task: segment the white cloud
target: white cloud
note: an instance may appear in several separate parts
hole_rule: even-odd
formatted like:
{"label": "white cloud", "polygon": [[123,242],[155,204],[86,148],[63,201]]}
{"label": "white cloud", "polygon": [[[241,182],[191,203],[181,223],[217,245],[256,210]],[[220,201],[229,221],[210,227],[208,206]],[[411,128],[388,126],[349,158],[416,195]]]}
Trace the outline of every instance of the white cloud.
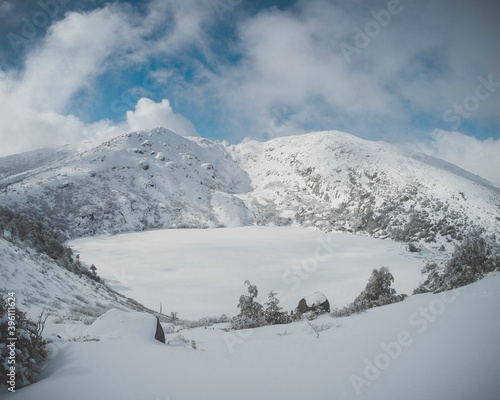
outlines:
{"label": "white cloud", "polygon": [[96,126],[101,126],[100,130],[111,134],[110,124],[104,121],[98,124],[87,124],[67,111],[75,94],[91,87],[95,78],[102,73],[110,59],[119,52],[134,46],[134,38],[126,35],[128,26],[126,15],[111,7],[105,7],[86,14],[70,13],[62,20],[50,27],[46,36],[38,47],[28,54],[23,70],[5,73],[0,79],[0,108],[6,117],[0,119],[0,140],[8,145],[3,147],[1,155],[30,150],[37,148],[78,142],[89,138],[88,131],[94,131]]}
{"label": "white cloud", "polygon": [[[223,15],[237,28],[237,38],[209,37],[211,30],[220,26],[207,26],[209,22],[221,23],[212,1],[198,0],[153,0],[142,4],[140,14],[132,6],[116,2],[89,12],[70,13],[51,27],[35,49],[28,53],[22,70],[0,72],[0,127],[1,155],[54,144],[73,143],[79,140],[110,135],[120,129],[144,128],[148,125],[170,125],[170,129],[193,133],[197,131],[189,121],[174,112],[167,100],[157,103],[147,99],[140,100],[124,122],[116,124],[105,120],[90,124],[70,113],[80,106],[75,99],[93,102],[92,91],[98,94],[97,81],[104,72],[136,71],[155,59],[171,60],[187,68],[167,69],[160,61],[158,70],[148,73],[155,89],[163,85],[167,92],[156,94],[190,106],[228,138],[237,141],[246,136],[265,138],[322,129],[340,129],[363,137],[387,140],[417,134],[412,126],[415,115],[429,113],[446,129],[443,112],[473,94],[478,83],[477,77],[493,75],[494,81],[500,81],[500,76],[495,75],[500,65],[500,35],[494,35],[498,30],[498,2],[484,7],[479,3],[466,0],[418,1],[401,0],[402,11],[391,16],[391,22],[347,63],[341,48],[341,42],[352,43],[357,28],[363,29],[374,18],[371,11],[388,9],[388,0],[359,1],[345,0],[300,0],[286,12],[273,8],[254,14],[246,12],[244,2]],[[474,126],[474,119],[499,126],[498,90],[483,102],[467,122]],[[145,91],[126,99],[118,96],[120,113],[133,108],[138,97],[153,96]],[[219,53],[221,47],[235,52],[228,59],[226,52]]]}
{"label": "white cloud", "polygon": [[95,79],[114,63],[119,61],[121,55],[135,48],[138,40],[137,30],[132,27],[128,17],[118,8],[109,6],[86,13],[70,13],[62,20],[51,26],[40,47],[28,54],[24,69],[20,74],[14,94],[14,101],[18,102],[35,109],[64,112],[73,97],[77,92],[91,87]]}
{"label": "white cloud", "polygon": [[456,165],[468,171],[478,175],[500,186],[500,139],[496,140],[492,138],[482,140],[457,132],[452,132],[437,130],[433,132],[430,141],[417,143],[417,148],[424,153],[444,160]]}
{"label": "white cloud", "polygon": [[[81,107],[82,95],[85,100],[91,102],[97,80],[104,72],[119,71],[124,66],[131,67],[140,65],[148,61],[152,54],[158,55],[180,50],[186,42],[197,41],[204,35],[202,21],[204,8],[199,0],[192,0],[184,2],[155,0],[149,4],[146,14],[136,15],[130,7],[116,3],[88,12],[72,12],[51,26],[35,48],[27,53],[23,69],[0,71],[0,108],[2,115],[0,119],[0,156],[44,147],[85,141],[83,147],[87,147],[129,128],[127,124],[115,124],[108,120],[86,123],[69,111]],[[192,133],[197,131],[182,116],[173,113],[167,102],[157,106],[142,104],[131,117],[132,126],[146,126],[141,116],[149,112],[156,122],[173,123],[175,127]],[[185,25],[189,7],[194,7],[196,16],[190,24]],[[162,77],[167,77],[166,71],[162,71]],[[80,103],[74,103],[77,95]],[[155,40],[150,38],[154,32]]]}
{"label": "white cloud", "polygon": [[[464,0],[424,1],[400,1],[400,12],[391,16],[391,21],[369,40],[369,44],[354,54],[350,63],[345,57],[341,47],[342,42],[353,45],[357,32],[376,20],[372,13],[389,9],[387,0],[362,1],[301,0],[292,10],[282,11],[276,8],[264,11],[238,22],[238,39],[233,45],[239,58],[237,63],[219,61],[216,66],[204,71],[205,85],[202,89],[195,87],[185,92],[186,98],[215,99],[212,109],[224,111],[224,121],[232,124],[226,129],[244,135],[255,135],[268,128],[276,109],[286,107],[292,110],[287,120],[293,132],[315,129],[341,129],[365,137],[389,140],[398,137],[418,134],[413,126],[415,114],[430,116],[444,128],[446,124],[442,116],[447,109],[474,93],[478,77],[493,74],[496,81],[500,81],[500,76],[494,76],[500,65],[500,35],[492,35],[499,30],[496,20],[500,6],[491,4],[486,6]],[[500,126],[498,112],[499,90],[471,116],[477,120],[488,119]]]}
{"label": "white cloud", "polygon": [[158,127],[164,127],[182,136],[198,136],[196,129],[190,121],[181,115],[174,113],[168,99],[163,99],[159,104],[148,98],[141,98],[137,103],[134,111],[127,111],[127,121],[130,130],[135,131],[148,129]]}

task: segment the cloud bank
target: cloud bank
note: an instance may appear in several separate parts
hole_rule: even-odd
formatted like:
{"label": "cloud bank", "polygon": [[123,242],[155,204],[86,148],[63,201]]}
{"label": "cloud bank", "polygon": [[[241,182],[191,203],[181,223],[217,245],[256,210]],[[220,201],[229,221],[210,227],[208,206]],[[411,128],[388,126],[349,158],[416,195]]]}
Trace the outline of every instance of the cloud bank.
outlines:
{"label": "cloud bank", "polygon": [[[87,12],[70,12],[63,19],[53,24],[37,46],[27,53],[24,64],[21,68],[4,71],[0,70],[0,109],[3,116],[0,120],[0,140],[5,144],[0,151],[0,156],[45,147],[85,141],[86,145],[107,139],[125,131],[149,125],[143,120],[149,116],[154,118],[154,123],[167,124],[192,134],[197,133],[193,125],[172,111],[168,101],[164,101],[156,108],[145,100],[139,101],[135,112],[130,113],[130,119],[117,123],[111,120],[87,121],[75,115],[81,106],[92,104],[92,97],[99,94],[99,79],[103,74],[115,71],[119,73],[120,69],[138,67],[148,60],[151,54],[169,54],[180,50],[185,43],[201,42],[202,32],[201,14],[203,7],[198,8],[198,14],[189,12],[195,1],[187,1],[183,7],[172,8],[173,2],[154,1],[150,3],[146,15],[140,17],[126,6],[113,4]],[[171,22],[169,29],[153,43],[149,43],[149,36],[165,23],[166,14]]]}
{"label": "cloud bank", "polygon": [[[470,102],[480,80],[491,78],[500,85],[500,51],[500,37],[497,21],[500,16],[500,5],[494,2],[442,1],[352,1],[306,0],[297,2],[295,8],[285,12],[273,7],[239,23],[235,51],[240,57],[237,63],[217,63],[217,69],[205,71],[208,83],[203,87],[194,87],[188,95],[198,99],[213,95],[234,114],[245,116],[251,131],[273,131],[269,125],[275,114],[285,107],[288,111],[282,120],[300,130],[335,128],[352,132],[360,136],[394,141],[418,134],[420,129],[438,128],[452,130],[467,129],[466,122],[476,124],[486,121],[498,130],[500,119],[497,111],[500,104],[500,88],[494,87],[488,98],[470,106],[473,110],[461,118],[459,126],[444,114],[457,105]],[[232,130],[236,130],[239,120],[234,120]],[[355,49],[346,53],[345,47]]]}
{"label": "cloud bank", "polygon": [[[91,144],[124,131],[161,125],[185,135],[198,134],[238,142],[246,136],[263,139],[324,129],[344,130],[364,138],[403,144],[419,142],[427,153],[443,158],[498,183],[498,160],[490,150],[497,149],[500,126],[500,36],[499,31],[500,3],[491,1],[472,2],[465,0],[422,1],[398,0],[315,0],[277,1],[265,6],[232,1],[208,2],[201,0],[154,0],[140,4],[123,2],[89,6],[86,11],[70,11],[56,21],[26,51],[22,63],[0,70],[0,139],[3,144],[0,156],[45,146],[83,141]],[[7,15],[16,16],[16,1],[2,3]],[[148,85],[137,83],[140,70],[147,81]],[[91,117],[96,110],[111,110],[99,113],[99,118]],[[133,88],[135,94],[124,99]]]}
{"label": "cloud bank", "polygon": [[135,107],[135,111],[127,111],[127,123],[130,130],[135,131],[149,129],[157,127],[163,127],[169,129],[182,136],[199,136],[192,122],[181,115],[174,113],[168,100],[164,99],[160,103],[156,103],[152,100],[147,98],[141,98]]}
{"label": "cloud bank", "polygon": [[490,181],[500,187],[500,139],[489,138],[485,140],[481,140],[458,132],[452,132],[439,130],[435,130],[428,141],[417,143],[417,149],[426,154],[442,159],[480,176]]}

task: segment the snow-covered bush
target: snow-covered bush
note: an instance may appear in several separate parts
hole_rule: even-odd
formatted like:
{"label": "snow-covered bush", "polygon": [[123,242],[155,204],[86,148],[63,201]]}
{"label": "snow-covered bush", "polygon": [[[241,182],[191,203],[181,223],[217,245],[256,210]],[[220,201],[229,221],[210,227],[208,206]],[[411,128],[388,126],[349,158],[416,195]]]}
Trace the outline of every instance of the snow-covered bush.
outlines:
{"label": "snow-covered bush", "polygon": [[179,334],[167,342],[168,345],[184,346],[189,343],[191,342],[182,335],[183,334]]}
{"label": "snow-covered bush", "polygon": [[321,324],[315,324],[308,322],[307,323],[310,328],[310,333],[315,333],[318,339],[320,336],[320,332],[327,330],[335,326],[336,328],[340,327],[340,325],[336,325],[331,323]]}
{"label": "snow-covered bush", "polygon": [[268,296],[268,301],[264,304],[266,307],[264,311],[264,316],[267,323],[271,325],[280,324],[285,324],[290,322],[290,317],[286,311],[285,313],[279,305],[280,302],[275,291],[271,291]]}
{"label": "snow-covered bush", "polygon": [[331,315],[334,317],[338,317],[338,318],[342,317],[346,317],[355,314],[363,312],[364,310],[355,306],[353,303],[351,303],[341,308],[339,307],[333,308],[331,311]]}
{"label": "snow-covered bush", "polygon": [[244,285],[248,287],[248,295],[241,295],[238,306],[240,309],[240,313],[235,317],[233,319],[231,323],[233,329],[245,329],[259,327],[266,324],[263,307],[262,305],[254,300],[258,294],[257,286],[253,285],[247,280]]}
{"label": "snow-covered bush", "polygon": [[392,282],[394,282],[394,278],[388,267],[382,267],[378,270],[374,269],[365,288],[355,300],[350,304],[341,309],[336,309],[332,311],[332,314],[337,317],[346,316],[361,312],[368,309],[402,301],[408,296],[405,294],[397,295],[395,289],[391,287]]}
{"label": "snow-covered bush", "polygon": [[434,292],[436,289],[441,279],[442,270],[444,269],[444,265],[439,265],[435,262],[429,262],[421,269],[422,275],[426,278],[420,284],[413,292],[413,294],[418,294],[430,292]]}
{"label": "snow-covered bush", "polygon": [[[11,367],[15,367],[15,383],[16,389],[26,386],[35,382],[47,357],[46,342],[41,336],[43,329],[42,315],[37,323],[28,319],[25,313],[16,308],[14,314],[9,312],[9,308],[12,309],[7,302],[8,299],[2,298],[0,302],[0,373],[2,377],[0,381],[0,387],[6,385],[6,380],[7,374],[11,371]],[[14,341],[8,340],[13,337],[18,338]],[[10,346],[12,342],[15,346]],[[15,327],[15,330],[9,328]],[[9,320],[11,323],[9,327]]]}
{"label": "snow-covered bush", "polygon": [[434,292],[436,293],[460,287],[474,282],[481,279],[488,273],[500,268],[500,250],[492,241],[488,241],[484,238],[482,230],[475,229],[468,234],[462,242],[455,249],[450,259],[442,264],[432,263],[427,264],[422,270],[422,272],[426,278],[414,292],[414,294],[429,292]]}
{"label": "snow-covered bush", "polygon": [[320,315],[324,313],[326,311],[319,305],[316,304],[312,306],[310,310],[303,313],[297,310],[294,316],[294,320],[297,321],[303,319],[309,320],[310,321],[314,320]]}
{"label": "snow-covered bush", "polygon": [[354,305],[362,309],[367,309],[384,305],[390,304],[404,300],[408,296],[404,295],[397,295],[395,289],[391,288],[391,284],[395,280],[388,267],[381,267],[379,270],[375,269],[372,271],[372,275],[363,291],[354,301]]}

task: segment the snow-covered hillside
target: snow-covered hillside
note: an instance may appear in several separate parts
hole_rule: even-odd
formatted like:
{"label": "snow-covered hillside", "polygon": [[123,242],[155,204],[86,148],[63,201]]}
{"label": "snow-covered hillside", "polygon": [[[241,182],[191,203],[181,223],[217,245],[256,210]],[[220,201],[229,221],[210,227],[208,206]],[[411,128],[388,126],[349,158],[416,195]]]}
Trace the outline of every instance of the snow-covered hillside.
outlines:
{"label": "snow-covered hillside", "polygon": [[[56,152],[50,150],[0,159],[0,201],[7,206],[42,221],[68,238],[162,228],[241,226],[256,224],[263,225],[291,225],[312,226],[326,231],[335,230],[367,233],[376,237],[390,237],[403,241],[459,240],[472,226],[481,226],[495,236],[500,230],[500,189],[485,181],[450,164],[421,154],[408,152],[384,143],[366,141],[345,133],[333,131],[278,138],[266,142],[246,141],[238,145],[198,138],[183,138],[167,130],[159,128],[154,130],[126,134],[81,154],[66,148]],[[23,166],[23,162],[28,156],[32,159]]]}
{"label": "snow-covered hillside", "polygon": [[403,241],[433,241],[441,237],[460,238],[466,230],[475,225],[484,227],[491,234],[499,233],[500,228],[500,189],[482,179],[443,161],[417,153],[405,151],[382,142],[370,142],[342,132],[330,131],[298,136],[277,138],[264,143],[248,141],[232,148],[240,166],[249,173],[254,190],[246,196],[246,202],[258,209],[267,208],[272,222],[274,215],[290,219],[303,226],[312,226],[328,231],[333,230],[366,232],[376,237],[390,237]]}
{"label": "snow-covered hillside", "polygon": [[[135,231],[163,227],[177,228],[188,227],[218,227],[227,222],[227,213],[233,207],[245,209],[231,194],[250,191],[250,181],[246,173],[239,168],[222,144],[199,138],[186,139],[165,129],[156,129],[151,131],[126,134],[81,154],[72,152],[62,159],[58,157],[41,157],[39,164],[32,162],[33,169],[20,172],[16,167],[10,175],[4,171],[4,177],[0,182],[1,191],[0,200],[9,207],[42,221],[55,230],[71,237],[87,236],[96,234]],[[237,224],[244,225],[250,222],[243,213]]]}
{"label": "snow-covered hillside", "polygon": [[62,267],[49,257],[23,244],[17,245],[0,237],[0,288],[2,296],[9,292],[15,292],[18,307],[34,320],[43,311],[48,314],[50,321],[79,321],[79,323],[89,323],[104,312],[112,307],[126,310],[132,310],[147,311],[147,309],[133,300],[123,296],[108,287],[89,278],[84,275],[79,275]]}
{"label": "snow-covered hillside", "polygon": [[[342,318],[323,316],[312,322],[302,321],[286,325],[277,325],[243,331],[223,331],[224,325],[180,331],[167,335],[167,345],[152,339],[153,325],[143,325],[147,318],[137,318],[135,313],[105,315],[83,336],[73,341],[56,341],[51,344],[51,358],[37,383],[0,397],[7,399],[74,400],[104,399],[108,400],[259,399],[354,399],[417,400],[426,399],[455,400],[460,399],[491,400],[500,398],[500,345],[498,339],[500,326],[500,275],[496,272],[483,280],[451,292],[411,296],[403,302],[370,310],[365,313]],[[57,338],[60,327],[49,325],[46,333],[48,337]]]}

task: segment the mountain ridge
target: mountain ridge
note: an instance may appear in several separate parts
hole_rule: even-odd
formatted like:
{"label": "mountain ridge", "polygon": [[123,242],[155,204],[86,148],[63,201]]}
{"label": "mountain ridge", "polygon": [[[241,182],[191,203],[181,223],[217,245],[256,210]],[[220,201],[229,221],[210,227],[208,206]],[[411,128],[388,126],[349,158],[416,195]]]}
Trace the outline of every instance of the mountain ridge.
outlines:
{"label": "mountain ridge", "polygon": [[[303,136],[282,137],[263,143],[248,141],[233,148],[239,156],[240,165],[246,170],[257,185],[252,194],[277,204],[282,203],[291,208],[298,207],[300,211],[292,217],[301,225],[312,226],[325,230],[363,231],[375,236],[390,236],[398,240],[409,241],[422,239],[433,241],[438,234],[459,240],[467,226],[478,225],[493,233],[498,230],[498,211],[500,190],[489,183],[443,161],[427,157],[414,152],[408,157],[408,152],[382,142],[369,142],[339,131],[311,133]],[[463,225],[459,231],[453,229],[457,222]],[[460,213],[462,221],[450,221]],[[424,225],[428,225],[429,233],[422,232]],[[423,233],[422,237],[414,237]]]}
{"label": "mountain ridge", "polygon": [[[9,207],[42,221],[66,238],[165,228],[208,228],[253,225],[297,225],[313,227],[326,231],[344,231],[409,242],[438,242],[460,240],[469,228],[480,227],[498,240],[497,234],[500,230],[500,187],[444,161],[382,142],[371,142],[340,131],[313,132],[305,135],[280,137],[264,142],[245,140],[237,145],[201,138],[184,138],[162,127],[150,130],[123,134],[85,152],[79,152],[68,147],[0,158],[0,201]],[[23,167],[22,161],[30,157],[32,161]]]}

